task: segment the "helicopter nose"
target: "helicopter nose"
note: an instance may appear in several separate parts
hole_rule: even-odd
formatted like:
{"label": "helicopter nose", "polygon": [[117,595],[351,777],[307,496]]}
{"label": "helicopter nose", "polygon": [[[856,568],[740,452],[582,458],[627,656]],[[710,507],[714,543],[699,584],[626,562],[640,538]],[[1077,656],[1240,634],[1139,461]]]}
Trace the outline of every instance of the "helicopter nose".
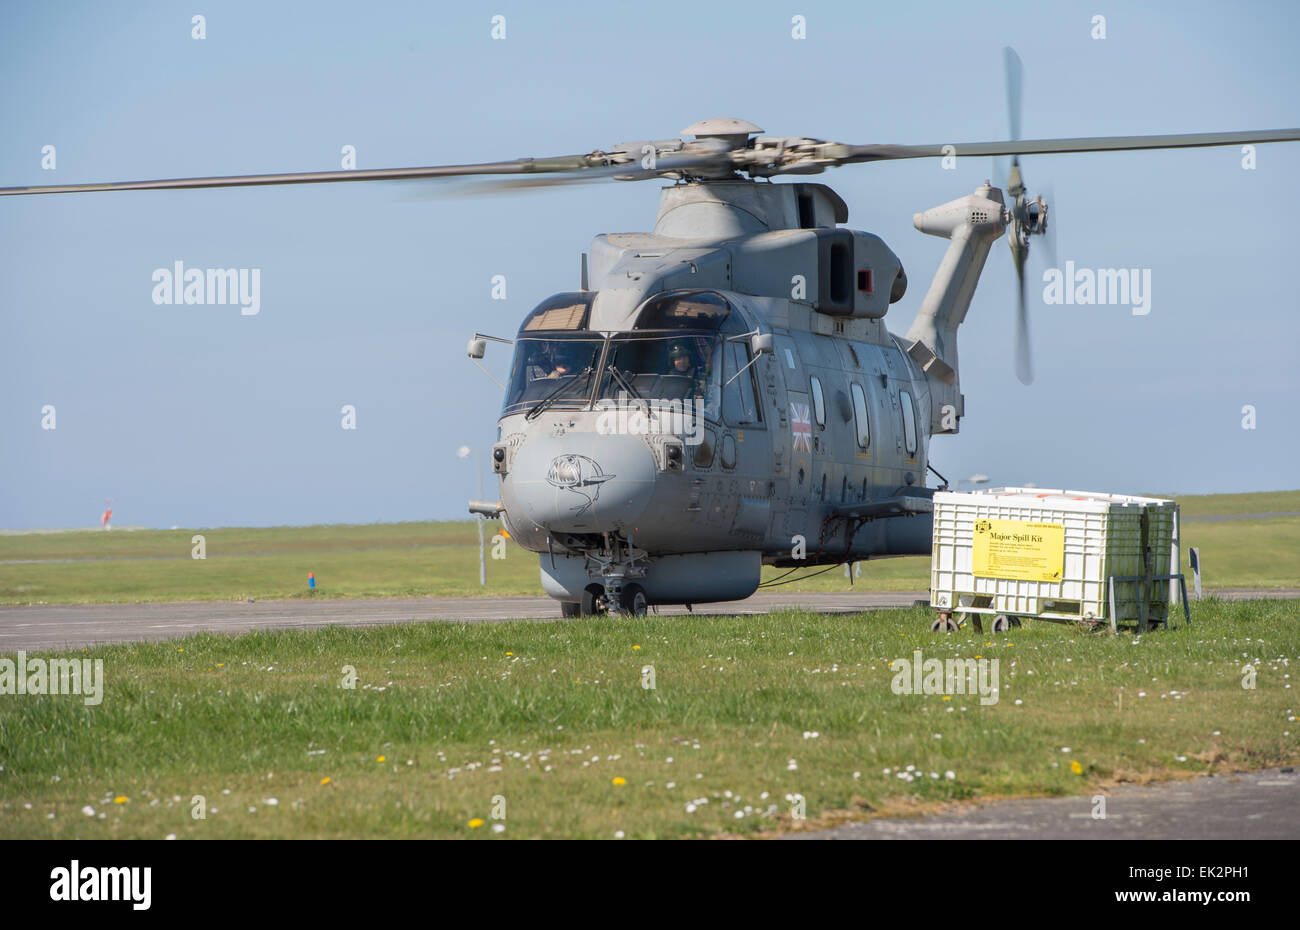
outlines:
{"label": "helicopter nose", "polygon": [[520,446],[502,483],[503,502],[512,517],[520,516],[550,531],[584,533],[623,530],[633,527],[650,502],[657,471],[652,452],[640,438],[632,436],[575,433],[558,436],[533,436]]}

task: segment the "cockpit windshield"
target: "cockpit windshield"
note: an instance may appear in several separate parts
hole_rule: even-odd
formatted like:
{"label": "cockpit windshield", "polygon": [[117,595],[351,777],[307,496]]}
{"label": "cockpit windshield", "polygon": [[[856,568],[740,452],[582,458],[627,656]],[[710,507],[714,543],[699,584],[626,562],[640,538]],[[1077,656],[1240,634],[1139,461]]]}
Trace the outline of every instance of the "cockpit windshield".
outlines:
{"label": "cockpit windshield", "polygon": [[669,336],[651,335],[611,338],[598,398],[624,402],[645,401],[652,405],[679,402],[687,409],[695,409],[697,401],[707,418],[717,419],[721,397],[720,341],[715,334],[682,333]]}
{"label": "cockpit windshield", "polygon": [[600,406],[642,403],[702,412],[707,419],[720,420],[724,391],[735,410],[727,419],[744,425],[760,420],[750,391],[748,404],[730,396],[739,392],[734,382],[724,390],[724,381],[744,365],[748,350],[735,337],[745,332],[744,321],[720,293],[687,290],[653,295],[638,311],[632,331],[609,335],[592,332],[589,328],[594,292],[570,292],[549,297],[529,314],[519,331],[502,415],[524,413],[534,416],[552,406],[562,409],[584,408],[594,401]]}
{"label": "cockpit windshield", "polygon": [[586,337],[523,337],[517,340],[513,368],[504,406],[503,413],[531,412],[540,405],[570,407],[587,404],[604,342],[603,338],[586,335]]}

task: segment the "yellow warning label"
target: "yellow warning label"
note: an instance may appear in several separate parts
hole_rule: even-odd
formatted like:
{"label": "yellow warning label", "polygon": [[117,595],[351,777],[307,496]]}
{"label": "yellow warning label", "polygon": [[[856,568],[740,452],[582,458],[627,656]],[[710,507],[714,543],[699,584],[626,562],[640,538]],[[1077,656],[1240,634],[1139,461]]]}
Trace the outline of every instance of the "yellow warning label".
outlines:
{"label": "yellow warning label", "polygon": [[1004,520],[977,520],[974,527],[972,573],[978,576],[994,578],[1048,582],[1058,582],[1062,579],[1064,550],[1064,528],[1062,524]]}

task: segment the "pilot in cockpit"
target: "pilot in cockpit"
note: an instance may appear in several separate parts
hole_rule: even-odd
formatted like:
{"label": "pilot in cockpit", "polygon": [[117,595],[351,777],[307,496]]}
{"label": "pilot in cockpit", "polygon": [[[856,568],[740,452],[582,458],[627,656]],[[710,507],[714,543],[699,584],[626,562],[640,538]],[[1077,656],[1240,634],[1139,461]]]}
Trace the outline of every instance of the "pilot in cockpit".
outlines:
{"label": "pilot in cockpit", "polygon": [[695,355],[687,345],[682,343],[674,343],[669,349],[669,370],[666,374],[680,376],[690,379],[690,387],[687,396],[705,396],[706,380],[702,371],[696,362]]}
{"label": "pilot in cockpit", "polygon": [[579,347],[574,346],[556,345],[551,348],[551,370],[542,377],[549,379],[559,379],[568,377],[578,371],[579,356],[581,351]]}

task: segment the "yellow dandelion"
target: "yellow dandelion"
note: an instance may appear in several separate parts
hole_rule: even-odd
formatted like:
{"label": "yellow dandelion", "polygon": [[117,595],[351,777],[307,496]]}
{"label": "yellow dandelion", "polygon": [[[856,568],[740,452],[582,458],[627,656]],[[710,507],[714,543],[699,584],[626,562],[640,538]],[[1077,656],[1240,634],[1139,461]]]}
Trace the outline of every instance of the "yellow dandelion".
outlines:
{"label": "yellow dandelion", "polygon": [[949,695],[944,695],[942,698],[943,701],[949,701],[951,700],[951,696]]}
{"label": "yellow dandelion", "polygon": [[634,645],[632,648],[635,650],[640,650],[642,646],[638,645]]}
{"label": "yellow dandelion", "polygon": [[128,798],[125,796],[119,796],[114,799],[114,804],[123,804],[128,802]]}
{"label": "yellow dandelion", "polygon": [[508,656],[513,656],[513,652],[506,651],[508,652],[504,653]]}
{"label": "yellow dandelion", "polygon": [[626,779],[620,776],[612,779],[612,784],[615,786],[623,786],[627,784]]}
{"label": "yellow dandelion", "polygon": [[475,829],[479,828],[484,825],[484,821],[479,818],[474,818],[468,821],[468,825],[471,829]]}
{"label": "yellow dandelion", "polygon": [[1080,763],[1076,760],[1073,760],[1070,765],[1071,771],[1075,774],[1082,774],[1083,769]]}
{"label": "yellow dandelion", "polygon": [[225,666],[225,663],[218,663],[216,667],[220,668]]}
{"label": "yellow dandelion", "polygon": [[377,762],[382,762],[386,761],[386,756],[380,755],[382,756],[377,757]]}
{"label": "yellow dandelion", "polygon": [[331,780],[329,776],[322,778],[319,784],[323,786],[327,785],[331,783]]}

